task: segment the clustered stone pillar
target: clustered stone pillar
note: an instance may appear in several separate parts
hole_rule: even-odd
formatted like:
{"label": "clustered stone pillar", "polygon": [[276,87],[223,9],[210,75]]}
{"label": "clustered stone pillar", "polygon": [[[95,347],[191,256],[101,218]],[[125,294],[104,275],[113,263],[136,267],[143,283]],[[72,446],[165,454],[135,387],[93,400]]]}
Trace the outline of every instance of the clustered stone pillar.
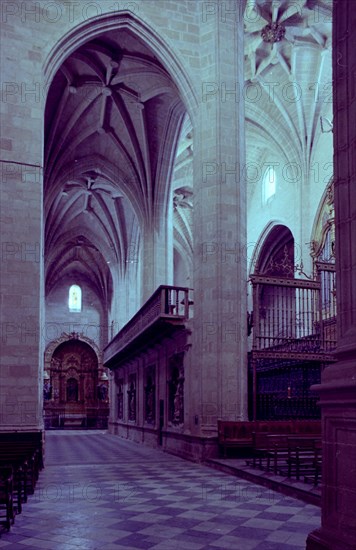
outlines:
{"label": "clustered stone pillar", "polygon": [[246,385],[246,258],[244,253],[246,240],[246,210],[245,183],[242,176],[245,163],[244,134],[244,111],[242,88],[244,80],[243,19],[242,13],[243,3],[237,2],[235,11],[223,16],[206,17],[201,26],[201,94],[198,111],[194,124],[194,302],[192,365],[186,374],[191,431],[199,436],[216,436],[218,419],[246,419],[247,390]]}
{"label": "clustered stone pillar", "polygon": [[334,0],[333,43],[334,101],[334,152],[336,245],[337,289],[337,317],[338,335],[337,362],[324,370],[319,388],[322,416],[323,444],[322,489],[322,524],[320,529],[311,533],[307,541],[307,550],[350,550],[356,548],[356,287],[356,77],[356,16],[354,0]]}

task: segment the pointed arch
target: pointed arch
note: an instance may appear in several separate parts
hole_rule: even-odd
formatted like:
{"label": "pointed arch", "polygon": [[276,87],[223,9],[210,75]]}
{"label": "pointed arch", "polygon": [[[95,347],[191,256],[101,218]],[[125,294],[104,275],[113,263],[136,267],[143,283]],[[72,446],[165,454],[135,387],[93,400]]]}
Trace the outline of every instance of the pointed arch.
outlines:
{"label": "pointed arch", "polygon": [[84,22],[65,34],[48,55],[44,65],[44,74],[45,90],[48,90],[56,73],[67,57],[84,44],[98,36],[113,30],[125,29],[130,31],[150,47],[162,64],[167,70],[178,90],[192,121],[198,104],[198,100],[191,82],[179,59],[178,52],[174,51],[173,45],[168,43],[168,39],[160,37],[152,27],[128,10],[123,10],[119,15],[116,13],[104,14]]}
{"label": "pointed arch", "polygon": [[258,273],[256,272],[262,273],[266,267],[268,260],[268,256],[275,252],[286,244],[288,239],[293,242],[293,251],[289,249],[290,260],[294,262],[295,251],[294,250],[295,243],[292,231],[289,229],[285,223],[279,220],[271,220],[262,232],[253,250],[249,268],[249,274]]}

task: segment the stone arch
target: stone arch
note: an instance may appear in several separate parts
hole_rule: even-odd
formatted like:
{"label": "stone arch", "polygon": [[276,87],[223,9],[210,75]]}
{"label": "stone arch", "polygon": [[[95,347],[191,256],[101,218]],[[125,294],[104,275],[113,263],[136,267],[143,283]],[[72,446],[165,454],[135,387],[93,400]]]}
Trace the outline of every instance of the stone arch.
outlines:
{"label": "stone arch", "polygon": [[46,371],[50,366],[51,360],[56,349],[62,344],[69,341],[73,340],[77,340],[86,344],[93,349],[97,357],[98,365],[99,369],[103,364],[103,355],[96,343],[91,339],[81,334],[77,333],[62,333],[58,338],[51,341],[47,346],[44,355],[44,370]]}
{"label": "stone arch", "polygon": [[99,35],[112,30],[127,29],[149,46],[167,70],[178,89],[192,122],[199,102],[190,79],[179,60],[178,54],[174,51],[174,47],[169,43],[167,38],[162,39],[152,27],[128,10],[123,10],[120,15],[116,13],[104,14],[84,22],[65,34],[48,55],[43,67],[45,87],[48,90],[54,76],[67,57],[83,44]]}
{"label": "stone arch", "polygon": [[[82,426],[86,427],[103,427],[107,425],[108,411],[107,388],[108,378],[102,366],[102,357],[96,344],[86,337],[76,333],[62,335],[48,345],[45,354],[44,389],[44,399],[44,412],[45,424],[47,428]],[[105,392],[101,391],[105,385]]]}
{"label": "stone arch", "polygon": [[[73,333],[65,340],[57,345],[53,351],[49,366],[45,376],[50,373],[53,380],[56,380],[57,392],[55,389],[53,398],[62,404],[65,403],[82,401],[84,403],[88,401],[92,401],[95,397],[95,388],[99,382],[99,372],[98,355],[88,342],[77,338],[77,334]],[[76,399],[69,398],[70,390],[74,390],[76,386]],[[90,387],[89,396],[87,387],[89,383]]]}
{"label": "stone arch", "polygon": [[[270,220],[261,233],[256,243],[250,243],[252,251],[251,256],[248,251],[247,258],[249,264],[248,269],[248,273],[251,275],[256,272],[260,257],[261,257],[261,253],[267,238],[277,225],[284,225],[281,220]],[[249,244],[247,248],[250,248]]]}
{"label": "stone arch", "polygon": [[[116,178],[117,186],[129,203],[122,208],[128,214],[132,211],[136,215],[140,232],[136,240],[140,247],[138,264],[140,268],[148,254],[144,247],[156,229],[156,234],[162,233],[159,221],[166,228],[167,213],[170,196],[170,185],[176,150],[176,138],[185,113],[189,114],[190,120],[194,120],[198,106],[197,92],[193,86],[193,80],[181,62],[180,53],[175,43],[170,43],[170,39],[159,35],[159,31],[151,20],[147,22],[128,10],[118,12],[103,14],[79,24],[67,32],[55,43],[43,64],[43,71],[46,94],[46,112],[51,103],[51,88],[61,67],[78,49],[106,35],[123,33],[130,34],[131,39],[145,47],[165,75],[172,93],[170,99],[166,101],[167,117],[159,135],[160,145],[157,149],[157,173],[152,184],[149,162],[145,160],[146,153],[141,156],[141,146],[135,134],[130,145],[135,154],[129,155],[118,139],[115,145],[125,160],[122,168],[114,163],[110,166],[97,156],[91,159],[91,164],[87,167],[79,146],[76,167],[72,169],[70,152],[77,148],[59,148],[64,152],[60,161],[54,163],[53,171],[47,169],[51,163],[45,161],[45,170],[46,180],[45,201],[49,234],[54,235],[58,225],[52,220],[59,219],[54,216],[55,209],[60,208],[60,200],[56,198],[67,173],[90,168],[95,171],[95,176],[102,177],[112,185]],[[120,251],[125,250],[132,251],[134,243],[116,238],[119,230],[115,231],[118,226],[111,222],[118,213],[108,208],[104,201],[104,209],[99,206],[98,211],[108,218],[110,223],[100,225],[100,230],[114,236],[112,249],[117,253],[115,259],[125,275],[125,266],[131,262]],[[75,145],[83,142],[97,131],[89,123],[88,128],[80,128]],[[63,217],[72,215],[78,202],[74,191]],[[168,256],[165,260],[164,271],[169,274],[169,263],[172,257]],[[111,270],[114,261],[103,262],[104,268]],[[58,244],[51,241],[51,246],[45,247],[49,254]],[[65,250],[67,245],[61,232],[59,241]],[[139,183],[147,178],[148,191]],[[150,99],[149,94],[144,100],[142,95],[138,94],[140,101]],[[51,120],[50,116],[45,116],[45,136],[47,127],[46,119]],[[95,222],[100,224],[99,215],[95,215]],[[165,91],[165,81],[162,86],[161,92]],[[140,166],[136,177],[136,165]],[[122,218],[124,226],[127,216]],[[140,162],[135,160],[136,152]],[[152,270],[152,261],[148,267]],[[56,208],[49,208],[53,203]],[[109,141],[111,133],[107,132]],[[88,212],[86,206],[83,211]]]}
{"label": "stone arch", "polygon": [[[275,222],[271,222],[267,227],[261,236],[254,252],[252,264],[250,268],[250,274],[285,279],[293,279],[295,275],[295,262],[294,237],[290,229],[284,224]],[[263,333],[269,333],[275,329],[274,324],[280,325],[284,327],[287,323],[286,318],[281,315],[275,316],[276,311],[288,310],[288,316],[292,315],[295,309],[295,303],[294,290],[286,289],[277,285],[261,285],[256,289],[254,286],[248,300],[249,306],[253,311],[258,310],[261,321],[258,325],[258,329]],[[248,312],[248,333],[250,335],[256,313],[251,316]],[[288,331],[291,324],[288,320]],[[273,312],[273,321],[272,314],[269,312]]]}
{"label": "stone arch", "polygon": [[[272,248],[271,244],[275,235],[276,237],[282,228],[285,228],[285,232],[289,231],[290,235],[294,239],[293,234],[289,227],[283,222],[279,220],[272,220],[267,224],[265,228],[262,232],[253,250],[250,262],[249,269],[249,274],[257,273],[257,271],[260,271],[262,266],[263,260],[263,256],[265,259],[268,255],[269,251],[271,252]],[[294,250],[293,257],[294,261],[295,252]]]}

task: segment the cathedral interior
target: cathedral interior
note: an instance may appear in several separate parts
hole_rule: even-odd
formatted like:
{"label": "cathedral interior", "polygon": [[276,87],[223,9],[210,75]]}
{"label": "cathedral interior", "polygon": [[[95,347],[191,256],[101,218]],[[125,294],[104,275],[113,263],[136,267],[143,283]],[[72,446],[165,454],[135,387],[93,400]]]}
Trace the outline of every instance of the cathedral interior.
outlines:
{"label": "cathedral interior", "polygon": [[351,510],[356,508],[356,197],[355,186],[356,98],[355,13],[352,0],[237,0],[208,2],[201,0],[137,0],[133,2],[14,2],[2,2],[1,203],[1,302],[0,445],[32,436],[45,448],[45,433],[64,429],[107,430],[109,434],[197,462],[220,455],[218,423],[296,422],[319,424],[322,447],[321,493],[322,523],[308,538],[308,550],[356,549],[356,522]]}

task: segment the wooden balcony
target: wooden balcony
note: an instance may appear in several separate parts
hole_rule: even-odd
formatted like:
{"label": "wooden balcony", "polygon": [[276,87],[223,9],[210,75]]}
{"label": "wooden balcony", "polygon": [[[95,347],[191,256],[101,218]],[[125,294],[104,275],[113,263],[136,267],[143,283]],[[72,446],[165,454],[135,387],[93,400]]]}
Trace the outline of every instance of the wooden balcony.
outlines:
{"label": "wooden balcony", "polygon": [[115,368],[126,357],[134,350],[146,345],[164,334],[181,326],[192,316],[192,308],[193,302],[191,298],[191,289],[183,287],[161,285],[153,294],[142,307],[118,333],[104,349],[104,365],[110,368]]}

